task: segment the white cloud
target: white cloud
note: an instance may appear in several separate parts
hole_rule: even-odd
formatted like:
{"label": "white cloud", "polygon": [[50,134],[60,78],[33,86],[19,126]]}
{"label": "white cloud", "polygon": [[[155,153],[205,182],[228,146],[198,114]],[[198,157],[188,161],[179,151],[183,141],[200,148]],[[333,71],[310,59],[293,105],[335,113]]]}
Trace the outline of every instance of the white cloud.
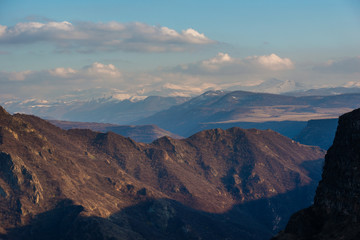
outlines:
{"label": "white cloud", "polygon": [[222,64],[230,63],[234,61],[227,53],[218,53],[216,57],[206,60],[202,61],[202,65],[206,68],[216,70],[214,69],[218,69],[221,65]]}
{"label": "white cloud", "polygon": [[172,29],[165,27],[161,27],[160,29],[164,36],[175,37],[179,37],[180,35],[179,33]]}
{"label": "white cloud", "polygon": [[[33,96],[40,96],[45,95],[54,98],[65,94],[74,88],[83,91],[91,89],[108,88],[121,89],[113,98],[122,99],[135,95],[144,96],[154,95],[167,96],[194,96],[209,90],[245,90],[271,92],[284,92],[299,88],[298,82],[304,83],[304,79],[309,82],[307,87],[313,87],[317,84],[329,83],[351,87],[360,86],[359,79],[359,74],[345,75],[350,77],[343,78],[339,82],[339,75],[330,73],[328,74],[310,71],[306,74],[295,68],[293,62],[288,58],[284,58],[274,54],[241,58],[236,58],[225,52],[221,52],[216,55],[205,60],[177,66],[172,68],[158,69],[145,72],[130,72],[122,71],[112,64],[96,62],[78,69],[67,67],[60,67],[48,70],[38,71],[0,72],[0,94],[7,94]],[[107,27],[116,28],[121,28],[121,26],[115,25]],[[177,34],[169,30],[161,31],[169,31],[168,35]],[[329,66],[335,62],[328,62]]]}
{"label": "white cloud", "polygon": [[245,60],[248,60],[253,63],[258,63],[259,65],[274,71],[281,70],[291,69],[294,68],[294,65],[292,61],[288,58],[282,58],[277,55],[273,53],[274,54],[261,56],[255,56],[249,57]]}
{"label": "white cloud", "polygon": [[215,43],[215,41],[209,39],[202,33],[190,28],[179,32],[173,29],[167,27],[153,26],[138,22],[130,23],[123,23],[115,22],[103,23],[81,22],[75,24],[65,21],[61,22],[49,22],[45,23],[35,22],[31,22],[19,23],[11,27],[0,25],[0,44],[14,44],[19,43],[28,44],[38,42],[47,42],[55,44],[58,48],[63,49],[74,50],[79,52],[102,51],[137,51],[154,52],[177,51],[184,51],[197,45],[203,45]]}
{"label": "white cloud", "polygon": [[86,90],[87,89],[95,89],[101,87],[110,88],[121,85],[127,85],[123,81],[122,72],[113,65],[111,64],[105,64],[96,62],[88,66],[78,69],[60,67],[48,70],[36,71],[30,71],[8,72],[0,71],[0,81],[1,85],[0,94],[11,94],[19,96],[44,97],[56,98],[76,89]]}
{"label": "white cloud", "polygon": [[10,74],[22,74],[22,75],[31,73],[34,78],[43,79],[49,79],[61,81],[66,79],[76,81],[79,79],[84,80],[92,81],[96,79],[112,80],[113,79],[121,79],[122,75],[121,71],[112,64],[106,64],[95,62],[92,64],[84,67],[78,70],[72,68],[68,68],[60,67],[48,70],[41,71],[37,71],[29,72],[31,71],[21,72],[13,72]]}
{"label": "white cloud", "polygon": [[288,58],[282,58],[275,54],[266,55],[260,56],[250,56],[242,59],[240,58],[235,58],[231,57],[228,53],[224,53],[220,52],[215,57],[201,61],[196,63],[184,64],[169,70],[190,74],[210,74],[231,75],[256,74],[278,72],[294,69],[294,63]]}
{"label": "white cloud", "polygon": [[74,74],[78,72],[77,71],[71,68],[65,68],[59,67],[61,68],[56,68],[52,70],[49,70],[49,72],[52,76],[65,77],[63,78],[69,77]]}
{"label": "white cloud", "polygon": [[191,43],[200,44],[204,44],[209,43],[209,39],[203,34],[202,34],[191,28],[182,31],[182,34],[187,41]]}
{"label": "white cloud", "polygon": [[96,62],[89,66],[85,67],[84,69],[86,74],[87,74],[90,76],[105,77],[116,78],[120,78],[121,76],[121,72],[112,64],[108,64],[108,65],[97,62]]}
{"label": "white cloud", "polygon": [[50,22],[46,23],[34,22],[19,23],[12,27],[0,26],[0,43],[10,43],[8,44],[17,43],[30,43],[42,41],[47,41],[64,39],[68,39],[68,34],[63,33],[70,33],[74,29],[72,24],[68,22],[64,21],[65,22]]}

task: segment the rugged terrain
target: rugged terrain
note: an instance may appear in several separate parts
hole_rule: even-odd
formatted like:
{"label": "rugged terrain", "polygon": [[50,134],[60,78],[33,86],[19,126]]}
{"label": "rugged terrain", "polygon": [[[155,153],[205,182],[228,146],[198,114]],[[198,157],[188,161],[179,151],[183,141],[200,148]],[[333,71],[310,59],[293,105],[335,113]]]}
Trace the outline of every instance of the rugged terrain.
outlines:
{"label": "rugged terrain", "polygon": [[167,137],[161,138],[150,144],[139,143],[111,132],[103,133],[83,129],[63,130],[38,117],[18,114],[12,116],[0,107],[0,231],[3,238],[14,239],[259,239],[268,238],[282,228],[292,213],[311,204],[317,182],[320,176],[323,153],[319,148],[302,145],[273,131],[245,130],[239,128],[206,130],[185,139],[177,140]]}
{"label": "rugged terrain", "polygon": [[317,189],[314,204],[310,207],[300,211],[293,215],[284,231],[275,238],[276,239],[337,239],[360,239],[360,210],[359,206],[360,192],[360,176],[359,172],[360,164],[360,108],[340,117],[336,135],[333,144],[328,151],[325,158],[325,163],[322,178]]}

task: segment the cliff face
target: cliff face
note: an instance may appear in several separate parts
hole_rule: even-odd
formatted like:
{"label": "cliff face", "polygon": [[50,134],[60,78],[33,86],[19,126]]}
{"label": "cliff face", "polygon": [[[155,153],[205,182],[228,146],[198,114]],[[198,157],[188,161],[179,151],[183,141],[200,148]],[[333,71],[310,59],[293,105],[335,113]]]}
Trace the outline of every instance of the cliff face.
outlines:
{"label": "cliff face", "polygon": [[186,139],[177,140],[167,137],[161,138],[150,144],[139,143],[111,132],[101,133],[88,130],[63,130],[37,117],[25,115],[10,115],[0,107],[0,236],[16,239],[219,239],[263,239],[269,237],[282,227],[291,213],[310,204],[315,189],[323,155],[323,151],[317,148],[299,144],[273,131],[245,130],[238,128],[223,130],[217,129],[200,132]]}
{"label": "cliff face", "polygon": [[317,146],[321,147],[323,149],[328,149],[332,144],[335,136],[336,130],[338,124],[338,120],[339,119],[336,118],[332,119],[325,119],[313,120],[309,120],[306,127],[294,138],[293,139],[303,144]]}
{"label": "cliff face", "polygon": [[339,123],[333,145],[331,146],[326,155],[322,178],[317,189],[313,206],[307,209],[301,211],[292,216],[284,232],[279,235],[276,239],[360,239],[360,139],[360,109],[358,109],[339,117]]}

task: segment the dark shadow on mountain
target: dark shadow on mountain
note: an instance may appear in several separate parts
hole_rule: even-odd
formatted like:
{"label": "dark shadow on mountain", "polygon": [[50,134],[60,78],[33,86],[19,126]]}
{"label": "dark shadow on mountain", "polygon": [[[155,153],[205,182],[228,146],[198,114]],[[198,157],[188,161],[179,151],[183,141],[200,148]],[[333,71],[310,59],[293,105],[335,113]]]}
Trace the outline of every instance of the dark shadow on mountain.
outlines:
{"label": "dark shadow on mountain", "polygon": [[82,206],[74,204],[72,200],[66,199],[61,201],[56,205],[54,209],[40,214],[34,217],[28,225],[16,228],[10,230],[8,235],[0,235],[1,239],[9,239],[13,240],[28,239],[38,240],[47,239],[67,239],[63,237],[65,237],[73,226],[80,213],[85,209]]}
{"label": "dark shadow on mountain", "polygon": [[56,240],[71,239],[81,240],[86,239],[108,240],[125,239],[196,239],[234,239],[253,240],[268,239],[285,226],[291,214],[310,205],[312,201],[317,183],[302,187],[289,192],[265,199],[256,200],[233,206],[233,208],[222,214],[212,213],[196,210],[171,199],[151,199],[126,208],[106,218],[94,217],[86,217],[82,206],[76,205],[70,200],[63,200],[54,209],[35,216],[29,225],[8,229],[8,235],[3,235],[1,239],[30,239],[52,239]]}

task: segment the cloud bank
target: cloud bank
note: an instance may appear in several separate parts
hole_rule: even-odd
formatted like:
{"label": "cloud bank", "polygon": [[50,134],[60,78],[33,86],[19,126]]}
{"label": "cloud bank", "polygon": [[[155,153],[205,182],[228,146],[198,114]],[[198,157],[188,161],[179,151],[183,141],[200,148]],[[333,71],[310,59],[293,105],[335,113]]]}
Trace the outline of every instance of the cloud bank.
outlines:
{"label": "cloud bank", "polygon": [[258,73],[271,72],[290,70],[294,68],[294,63],[288,58],[282,58],[275,54],[266,55],[260,56],[250,56],[242,59],[240,58],[235,58],[231,57],[228,53],[223,53],[219,52],[215,57],[208,59],[195,63],[179,65],[169,71],[174,71],[191,74],[218,74],[222,75]]}
{"label": "cloud bank", "polygon": [[[116,65],[97,62],[76,69],[69,67],[60,67],[39,71],[20,71],[14,72],[0,71],[0,97],[6,95],[15,97],[19,96],[23,98],[34,97],[58,99],[70,95],[75,99],[77,93],[88,94],[90,100],[94,95],[94,88],[97,96],[102,96],[102,93],[110,89],[116,90],[117,100],[133,96],[143,97],[152,95],[167,96],[195,96],[209,90],[245,90],[278,93],[307,88],[315,88],[325,82],[329,85],[325,87],[335,87],[340,85],[348,87],[359,87],[360,75],[357,66],[357,58],[348,59],[344,62],[351,62],[352,73],[342,74],[342,84],[339,80],[339,75],[333,73],[334,69],[339,72],[340,66],[345,66],[343,62],[329,61],[326,70],[322,69],[314,71],[312,67],[304,74],[303,69],[299,71],[291,59],[273,54],[258,56],[250,56],[243,58],[232,57],[227,53],[219,53],[214,56],[200,61],[167,68],[159,68],[155,70],[139,72],[129,72],[119,69]],[[309,82],[308,86],[300,85],[296,83],[304,83],[304,78]]]}
{"label": "cloud bank", "polygon": [[[209,90],[232,89],[253,89],[262,84],[269,79],[278,78],[278,74],[295,67],[290,59],[280,57],[275,54],[260,56],[251,56],[241,59],[232,57],[227,53],[218,53],[217,56],[197,62],[165,69],[159,69],[147,72],[126,72],[122,71],[112,64],[105,64],[96,62],[78,69],[60,67],[52,69],[40,71],[0,72],[0,82],[3,87],[1,94],[18,92],[13,95],[52,96],[56,96],[60,97],[71,90],[76,89],[80,90],[106,88],[121,89],[121,94],[136,95],[188,96],[192,96],[200,94],[205,91]],[[178,35],[178,33],[167,30],[169,35]],[[196,36],[200,39],[204,36]],[[62,26],[61,29],[66,27]]]}
{"label": "cloud bank", "polygon": [[18,44],[29,44],[43,42],[53,44],[60,50],[74,50],[78,52],[107,51],[132,51],[155,52],[178,51],[184,51],[200,45],[206,45],[216,43],[203,34],[191,28],[186,29],[179,32],[164,26],[151,26],[144,23],[137,22],[129,23],[112,22],[106,23],[80,22],[73,24],[64,20],[63,22],[48,22],[44,23],[38,22],[30,22],[18,23],[14,26],[8,26],[0,25],[0,44],[7,44],[11,45]]}

